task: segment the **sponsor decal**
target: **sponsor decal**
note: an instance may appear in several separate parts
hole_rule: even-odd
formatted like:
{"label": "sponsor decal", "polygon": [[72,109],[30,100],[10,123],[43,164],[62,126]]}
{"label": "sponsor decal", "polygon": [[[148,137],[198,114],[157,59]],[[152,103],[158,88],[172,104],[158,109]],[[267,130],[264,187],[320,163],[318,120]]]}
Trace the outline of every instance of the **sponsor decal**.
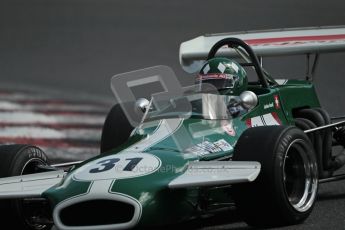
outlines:
{"label": "sponsor decal", "polygon": [[230,74],[218,73],[214,73],[210,74],[202,75],[200,74],[198,75],[196,80],[204,80],[221,79],[233,79],[234,77],[234,76]]}
{"label": "sponsor decal", "polygon": [[280,109],[280,104],[278,95],[274,95],[274,101],[275,107],[276,109]]}
{"label": "sponsor decal", "polygon": [[265,104],[264,105],[264,109],[274,108],[272,107],[274,107],[274,103],[272,101],[271,103]]}
{"label": "sponsor decal", "polygon": [[316,43],[314,44],[321,43],[332,43],[341,42],[345,40],[345,35],[343,34],[335,34],[333,35],[319,35],[303,36],[287,37],[265,38],[253,39],[249,39],[245,40],[249,45],[254,46],[279,46],[298,45],[308,44]]}
{"label": "sponsor decal", "polygon": [[235,136],[236,134],[235,129],[233,127],[232,121],[228,122],[229,121],[222,121],[221,124],[222,128],[227,134],[231,136]]}
{"label": "sponsor decal", "polygon": [[223,139],[219,139],[221,140],[216,141],[214,144],[224,151],[229,151],[233,149],[233,148],[228,142]]}
{"label": "sponsor decal", "polygon": [[221,152],[231,151],[233,148],[226,140],[222,139],[219,140],[215,142],[204,141],[200,143],[185,150],[186,152],[193,153],[199,156],[203,156],[209,154]]}
{"label": "sponsor decal", "polygon": [[261,116],[258,116],[247,119],[246,122],[247,127],[253,127],[264,126],[277,125],[281,125],[282,123],[277,114],[278,113],[273,112],[271,113],[265,114]]}

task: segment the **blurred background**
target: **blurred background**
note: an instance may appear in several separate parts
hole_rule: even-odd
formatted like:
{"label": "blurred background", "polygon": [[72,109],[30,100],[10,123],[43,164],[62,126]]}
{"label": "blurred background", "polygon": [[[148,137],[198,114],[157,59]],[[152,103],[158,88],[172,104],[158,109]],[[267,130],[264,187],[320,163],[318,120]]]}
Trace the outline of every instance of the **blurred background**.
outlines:
{"label": "blurred background", "polygon": [[[146,0],[23,0],[0,0],[0,83],[30,86],[45,89],[60,89],[71,92],[111,98],[112,96],[109,84],[112,75],[150,66],[163,64],[172,67],[184,85],[193,82],[194,77],[183,72],[178,63],[179,43],[207,33],[213,33],[276,28],[333,25],[345,25],[345,2],[341,0],[324,1],[318,0],[291,0],[287,1],[265,0],[261,1],[243,0],[239,1],[219,0],[210,1],[198,0],[176,1]],[[344,54],[321,55],[320,63],[316,78],[321,102],[333,114],[340,114],[339,101],[344,83],[345,68],[343,68],[345,58]],[[280,76],[300,76],[304,74],[305,60],[301,58],[291,59],[268,60],[264,64],[271,73]]]}

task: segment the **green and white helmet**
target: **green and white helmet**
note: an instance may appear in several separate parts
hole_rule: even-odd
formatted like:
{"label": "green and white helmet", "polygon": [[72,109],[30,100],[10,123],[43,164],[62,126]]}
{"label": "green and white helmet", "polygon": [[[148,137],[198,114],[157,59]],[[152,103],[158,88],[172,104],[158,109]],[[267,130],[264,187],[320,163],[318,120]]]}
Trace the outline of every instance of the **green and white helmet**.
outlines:
{"label": "green and white helmet", "polygon": [[201,69],[197,78],[197,83],[208,83],[213,85],[219,90],[225,90],[225,94],[239,95],[247,89],[248,81],[246,72],[243,67],[236,62],[227,58],[223,58],[217,57],[218,58],[213,58],[209,60],[205,63]]}

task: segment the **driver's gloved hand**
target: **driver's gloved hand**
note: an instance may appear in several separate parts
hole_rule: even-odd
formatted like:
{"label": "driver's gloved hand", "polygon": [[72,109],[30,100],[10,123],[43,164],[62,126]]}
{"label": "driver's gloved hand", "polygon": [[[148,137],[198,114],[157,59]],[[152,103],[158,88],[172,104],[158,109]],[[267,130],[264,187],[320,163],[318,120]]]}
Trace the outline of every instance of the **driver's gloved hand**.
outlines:
{"label": "driver's gloved hand", "polygon": [[240,115],[241,111],[240,107],[239,109],[240,106],[228,106],[228,110],[232,117],[236,117]]}

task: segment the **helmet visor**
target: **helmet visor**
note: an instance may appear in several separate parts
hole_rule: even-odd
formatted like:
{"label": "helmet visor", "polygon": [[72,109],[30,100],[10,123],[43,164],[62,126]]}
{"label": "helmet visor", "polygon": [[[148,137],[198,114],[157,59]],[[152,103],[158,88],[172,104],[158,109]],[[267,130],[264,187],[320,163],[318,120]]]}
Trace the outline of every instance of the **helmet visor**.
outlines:
{"label": "helmet visor", "polygon": [[207,83],[211,84],[217,88],[219,91],[219,89],[234,88],[236,80],[238,79],[238,77],[230,74],[218,73],[220,74],[217,73],[213,74],[209,74],[205,75],[199,74],[197,77],[197,82],[202,83]]}

